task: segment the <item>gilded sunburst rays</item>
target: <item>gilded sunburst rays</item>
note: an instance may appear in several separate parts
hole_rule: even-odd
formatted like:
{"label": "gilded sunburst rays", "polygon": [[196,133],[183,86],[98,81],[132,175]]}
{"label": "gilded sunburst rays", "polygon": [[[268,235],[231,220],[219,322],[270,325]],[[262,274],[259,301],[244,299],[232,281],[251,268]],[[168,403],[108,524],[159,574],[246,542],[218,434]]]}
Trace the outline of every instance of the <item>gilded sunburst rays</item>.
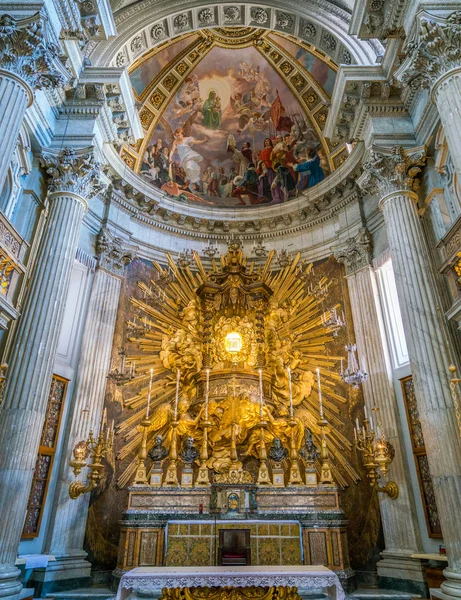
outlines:
{"label": "gilded sunburst rays", "polygon": [[[181,369],[180,433],[200,436],[200,401],[197,391],[204,365],[215,371],[226,372],[230,367],[222,350],[222,334],[236,328],[249,346],[241,357],[240,371],[248,373],[262,366],[271,383],[271,397],[266,398],[268,410],[275,414],[279,429],[283,431],[283,412],[289,404],[287,368],[291,368],[293,376],[293,406],[299,432],[298,443],[302,444],[303,427],[309,427],[320,447],[319,411],[317,382],[313,374],[316,368],[320,369],[325,415],[329,424],[327,432],[328,447],[333,459],[333,473],[338,484],[345,486],[351,481],[357,482],[359,477],[348,460],[353,446],[344,434],[343,407],[348,401],[341,393],[340,376],[336,368],[341,357],[329,354],[328,348],[333,339],[334,329],[324,326],[330,315],[324,313],[321,301],[306,284],[306,276],[313,268],[298,255],[282,270],[270,270],[274,252],[270,252],[264,265],[256,268],[254,263],[248,264],[240,249],[235,248],[218,261],[212,260],[210,269],[206,269],[197,253],[193,253],[194,267],[179,267],[167,253],[168,270],[153,262],[155,276],[148,282],[138,282],[140,297],[130,298],[133,314],[127,323],[130,341],[140,350],[127,356],[127,363],[132,366],[133,378],[125,382],[124,407],[134,413],[124,412],[124,419],[117,427],[117,434],[123,437],[124,443],[117,455],[118,460],[129,461],[116,483],[121,487],[128,484],[136,469],[137,455],[142,439],[142,429],[139,425],[146,411],[149,375],[152,368],[153,380],[148,448],[152,446],[156,433],[162,434],[168,448],[177,369]],[[327,290],[331,282],[325,277],[318,282],[319,289]]]}

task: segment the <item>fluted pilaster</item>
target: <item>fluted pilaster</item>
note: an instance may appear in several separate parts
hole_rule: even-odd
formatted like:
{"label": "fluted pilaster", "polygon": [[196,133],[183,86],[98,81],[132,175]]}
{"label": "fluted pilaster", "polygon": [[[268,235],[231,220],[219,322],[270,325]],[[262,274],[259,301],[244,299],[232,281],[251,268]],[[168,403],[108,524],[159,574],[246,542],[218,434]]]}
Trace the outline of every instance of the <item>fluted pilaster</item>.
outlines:
{"label": "fluted pilaster", "polygon": [[91,198],[101,187],[99,181],[99,166],[94,160],[91,149],[83,149],[78,152],[68,148],[58,153],[47,153],[42,158],[49,178],[48,215],[37,253],[35,266],[10,356],[8,376],[3,398],[0,426],[0,542],[0,597],[11,599],[16,597],[18,589],[17,570],[14,566],[23,526],[38,449],[47,407],[47,400],[58,340],[62,324],[66,299],[83,216],[87,206],[86,198]]}
{"label": "fluted pilaster", "polygon": [[[95,275],[90,298],[70,417],[58,486],[56,493],[52,520],[49,526],[46,546],[48,551],[56,556],[57,562],[52,566],[51,571],[62,570],[64,564],[70,578],[80,577],[85,573],[89,576],[91,564],[84,561],[86,554],[83,550],[83,544],[89,500],[89,494],[85,494],[73,501],[69,496],[69,486],[74,477],[68,464],[69,458],[76,443],[87,438],[90,429],[97,431],[101,417],[103,405],[121,285],[121,279],[98,267]],[[89,413],[83,411],[89,408]]]}
{"label": "fluted pilaster", "polygon": [[389,376],[389,357],[386,343],[382,337],[382,319],[377,310],[377,292],[374,272],[370,265],[347,278],[352,310],[358,351],[358,356],[366,356],[369,379],[363,386],[365,400],[370,412],[373,407],[378,407],[387,438],[395,450],[395,456],[390,469],[390,477],[399,485],[399,497],[394,501],[384,494],[380,494],[380,505],[386,545],[386,551],[407,554],[412,554],[422,549],[420,535],[408,473],[404,460],[397,404],[393,386]]}
{"label": "fluted pilaster", "polygon": [[[444,540],[447,550],[449,565],[445,573],[447,580],[441,587],[449,596],[461,597],[461,581],[456,581],[461,575],[461,465],[461,439],[447,378],[447,366],[454,360],[446,328],[416,205],[417,197],[412,191],[402,190],[388,194],[380,201],[386,225],[407,342],[418,403],[419,412]],[[450,572],[454,572],[455,576],[450,578]]]}
{"label": "fluted pilaster", "polygon": [[49,198],[49,213],[37,255],[37,260],[11,354],[8,378],[4,394],[0,428],[0,540],[0,579],[5,574],[3,594],[0,590],[0,597],[14,598],[18,583],[10,580],[10,590],[7,585],[7,572],[12,578],[16,576],[14,565],[23,525],[46,409],[47,396],[51,380],[53,364],[69,285],[72,266],[77,246],[80,226],[85,210],[85,202],[76,194],[55,192]]}
{"label": "fluted pilaster", "polygon": [[461,66],[442,76],[435,85],[432,92],[432,96],[436,104],[441,121],[443,126],[454,168],[459,178],[461,178]]}

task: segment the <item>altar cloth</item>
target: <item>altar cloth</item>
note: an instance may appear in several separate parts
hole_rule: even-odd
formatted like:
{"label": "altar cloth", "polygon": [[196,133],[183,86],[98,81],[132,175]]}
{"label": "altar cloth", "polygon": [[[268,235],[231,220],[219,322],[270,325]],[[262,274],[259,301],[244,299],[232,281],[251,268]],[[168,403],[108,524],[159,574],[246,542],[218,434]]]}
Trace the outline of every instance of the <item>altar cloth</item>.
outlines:
{"label": "altar cloth", "polygon": [[132,593],[141,595],[145,597],[160,597],[162,588],[219,587],[265,587],[278,586],[297,587],[300,594],[304,591],[324,590],[329,600],[344,600],[345,596],[342,586],[336,574],[324,566],[290,566],[204,567],[136,567],[122,576],[117,593],[116,600],[125,600],[130,597]]}

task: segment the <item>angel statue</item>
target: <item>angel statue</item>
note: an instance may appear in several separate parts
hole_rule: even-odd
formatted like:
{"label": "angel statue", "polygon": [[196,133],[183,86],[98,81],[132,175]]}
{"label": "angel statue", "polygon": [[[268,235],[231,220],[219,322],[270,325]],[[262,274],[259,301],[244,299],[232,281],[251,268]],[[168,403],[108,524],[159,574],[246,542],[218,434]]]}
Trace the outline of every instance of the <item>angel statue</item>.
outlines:
{"label": "angel statue", "polygon": [[162,117],[161,123],[172,142],[169,158],[170,162],[170,176],[173,180],[172,167],[172,162],[175,152],[179,157],[179,166],[184,170],[186,177],[185,186],[193,187],[194,190],[198,190],[200,181],[201,173],[200,164],[204,158],[198,153],[192,149],[192,145],[202,144],[208,141],[208,136],[201,140],[197,140],[190,135],[192,126],[197,117],[198,111],[195,111],[187,120],[182,127],[177,128],[173,131],[169,123]]}

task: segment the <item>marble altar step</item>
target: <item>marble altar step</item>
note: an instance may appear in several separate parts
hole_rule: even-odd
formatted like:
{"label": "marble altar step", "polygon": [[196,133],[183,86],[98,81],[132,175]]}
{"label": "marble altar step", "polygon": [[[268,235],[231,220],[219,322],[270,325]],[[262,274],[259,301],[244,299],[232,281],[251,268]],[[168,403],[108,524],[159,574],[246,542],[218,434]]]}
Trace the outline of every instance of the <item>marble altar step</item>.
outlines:
{"label": "marble altar step", "polygon": [[347,595],[346,596],[346,600],[415,600],[422,597],[421,596],[411,593],[394,590],[381,589],[375,588],[360,588],[355,591]]}
{"label": "marble altar step", "polygon": [[115,600],[115,593],[106,586],[92,586],[94,587],[81,588],[59,592],[54,592],[47,594],[46,598],[49,600],[55,599],[56,600]]}

